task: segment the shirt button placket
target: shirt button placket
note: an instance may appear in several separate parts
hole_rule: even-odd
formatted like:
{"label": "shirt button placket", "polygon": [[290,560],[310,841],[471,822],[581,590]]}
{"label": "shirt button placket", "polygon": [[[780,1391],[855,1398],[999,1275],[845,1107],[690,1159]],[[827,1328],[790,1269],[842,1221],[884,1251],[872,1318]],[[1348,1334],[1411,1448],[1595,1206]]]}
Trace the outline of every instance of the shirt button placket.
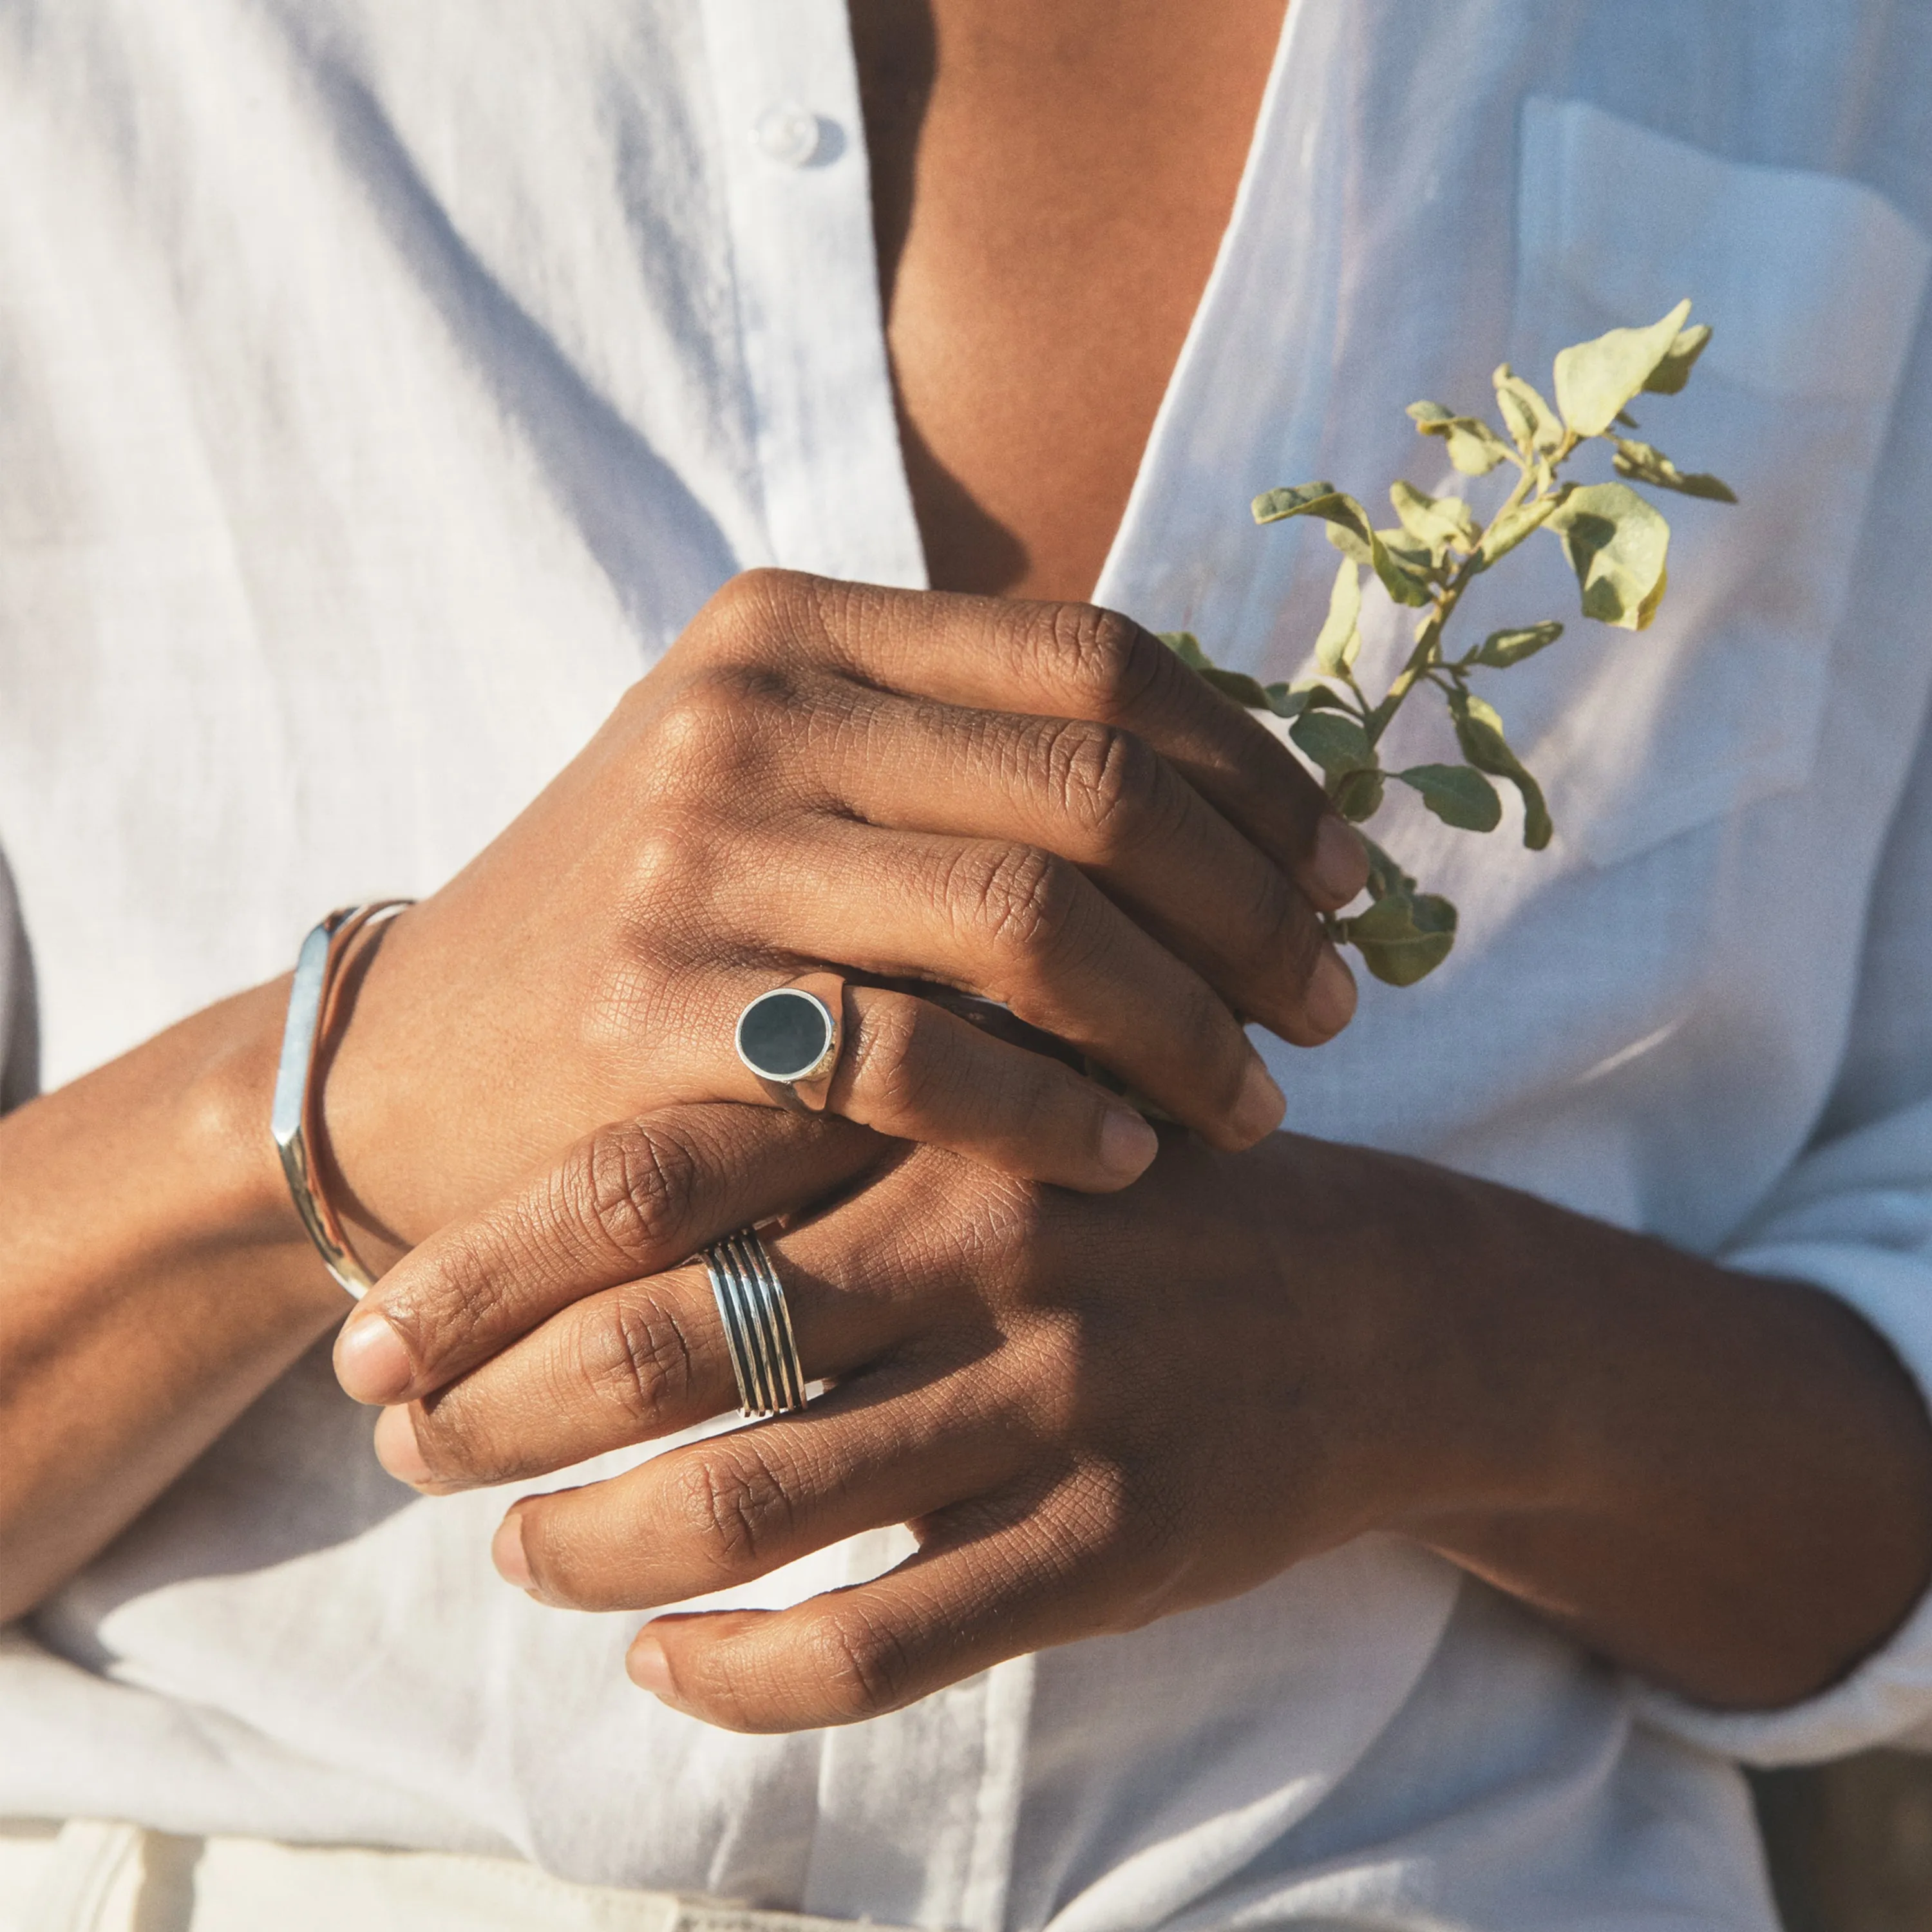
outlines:
{"label": "shirt button placket", "polygon": [[752,134],[756,146],[770,160],[791,169],[807,167],[818,157],[827,131],[818,116],[795,101],[780,101],[765,108],[753,124]]}
{"label": "shirt button placket", "polygon": [[704,17],[730,233],[732,266],[772,562],[832,576],[916,587],[925,583],[923,556],[901,456],[880,304],[860,106],[845,10],[839,0],[707,0]]}

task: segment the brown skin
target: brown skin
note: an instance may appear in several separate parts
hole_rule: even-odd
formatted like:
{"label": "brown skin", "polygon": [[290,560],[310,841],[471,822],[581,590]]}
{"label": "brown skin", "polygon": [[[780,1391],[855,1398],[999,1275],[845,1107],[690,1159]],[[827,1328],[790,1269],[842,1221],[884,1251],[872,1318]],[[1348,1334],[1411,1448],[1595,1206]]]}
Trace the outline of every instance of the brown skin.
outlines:
{"label": "brown skin", "polygon": [[[1221,1148],[1246,1147],[1279,1124],[1283,1103],[1232,1009],[1312,1044],[1347,1022],[1354,989],[1315,916],[1360,890],[1366,859],[1292,754],[1133,625],[1090,609],[877,590],[767,572],[728,585],[550,788],[450,884],[381,930],[324,1082],[332,1196],[346,1205],[364,1257],[394,1256],[453,1217],[473,1213],[600,1121],[684,1101],[764,1098],[731,1048],[733,1020],[748,998],[811,966],[944,980],[1078,1042]],[[286,982],[213,1008],[96,1075],[0,1121],[0,1616],[26,1608],[127,1521],[342,1309],[304,1252],[265,1132]],[[1133,1110],[1059,1062],[998,1041],[908,992],[853,986],[832,1107],[851,1119],[1071,1188],[1122,1186],[1154,1157],[1155,1136]],[[794,1206],[824,1184],[805,1172],[758,1210]],[[160,1330],[174,1372],[152,1372]]]}
{"label": "brown skin", "polygon": [[[388,1277],[338,1355],[351,1392],[394,1404],[377,1433],[392,1465],[436,1487],[530,1473],[731,1406],[707,1288],[678,1262],[706,1238],[896,1162],[874,1188],[778,1240],[809,1370],[842,1378],[818,1408],[513,1514],[498,1560],[559,1602],[657,1605],[871,1522],[916,1518],[926,1546],[896,1577],[776,1615],[659,1620],[633,1653],[639,1680],[720,1723],[776,1729],[865,1715],[1016,1652],[1223,1596],[1373,1524],[1413,1534],[1546,1612],[1609,1655],[1716,1704],[1774,1706],[1823,1686],[1898,1623],[1932,1570],[1932,1428],[1906,1376],[1858,1317],[1816,1290],[1749,1280],[1515,1194],[1364,1150],[1268,1137],[1225,1007],[1312,1040],[1346,1016],[1345,991],[1318,1017],[1307,904],[1323,903],[1317,809],[1258,728],[1169,674],[1157,646],[1079,610],[875,598],[768,577],[734,592],[503,841],[382,940],[328,1083],[328,1122],[345,1196],[405,1244],[451,1224]],[[920,68],[884,4],[860,17],[882,222],[901,221],[891,329],[920,511],[938,584],[1084,594],[1098,569],[1232,200],[1280,9],[950,1],[935,11],[929,100],[895,136],[879,118],[882,74]],[[0,1523],[7,1615],[29,1606],[113,1532],[340,1310],[296,1232],[263,1139],[280,988],[211,1011],[0,1125]],[[1194,1036],[1142,1043],[1136,1076],[1193,1123],[1125,1192],[1097,1158],[1106,1102],[902,1006],[854,1010],[891,1076],[838,1096],[848,1110],[931,1144],[906,1157],[859,1126],[704,1101],[752,1099],[719,1042],[745,991],[788,963],[854,955],[991,989],[1123,1056],[1120,1018],[1152,973],[1190,988]],[[720,886],[722,868],[841,890],[862,837],[879,839],[829,942],[806,908]],[[919,838],[1033,854],[991,872],[914,862]],[[921,685],[980,662],[988,638],[1013,646],[978,693]],[[1018,877],[1018,918],[983,925],[987,880]],[[1014,713],[1101,724],[1104,738],[1034,733]],[[1009,747],[1013,790],[987,784],[986,744]],[[596,1120],[636,1114],[540,1172]],[[882,684],[894,720],[854,724]]]}
{"label": "brown skin", "polygon": [[[910,1521],[922,1548],[887,1577],[784,1611],[678,1616],[647,1624],[631,1656],[634,1678],[692,1714],[736,1729],[784,1730],[875,1715],[1018,1652],[1121,1629],[1251,1588],[1292,1563],[1373,1529],[1411,1535],[1520,1596],[1618,1660],[1715,1704],[1772,1705],[1802,1696],[1868,1648],[1921,1587],[1928,1490],[1918,1399],[1880,1342],[1842,1306],[1808,1287],[1739,1276],[1509,1190],[1396,1156],[1282,1134],[1232,1156],[1173,1132],[1148,1174],[1123,1193],[1088,1196],[1018,1180],[932,1148],[893,1162],[874,1185],[772,1242],[806,1370],[838,1384],[803,1414],[708,1438],[608,1480],[519,1502],[496,1539],[499,1568],[548,1603],[588,1610],[659,1606],[741,1583],[862,1529]],[[754,1111],[695,1107],[587,1141],[542,1184],[417,1250],[346,1330],[338,1362],[357,1394],[429,1399],[384,1412],[376,1440],[392,1472],[435,1492],[530,1477],[689,1425],[733,1406],[733,1378],[704,1273],[682,1266],[694,1226],[716,1225],[720,1165],[748,1200],[762,1164],[782,1175],[808,1136],[758,1131]]]}
{"label": "brown skin", "polygon": [[1007,0],[851,0],[874,196],[874,222],[905,456],[934,586],[1061,600],[1090,597],[1228,217],[1283,20],[1282,0],[1078,0],[1046,8]]}

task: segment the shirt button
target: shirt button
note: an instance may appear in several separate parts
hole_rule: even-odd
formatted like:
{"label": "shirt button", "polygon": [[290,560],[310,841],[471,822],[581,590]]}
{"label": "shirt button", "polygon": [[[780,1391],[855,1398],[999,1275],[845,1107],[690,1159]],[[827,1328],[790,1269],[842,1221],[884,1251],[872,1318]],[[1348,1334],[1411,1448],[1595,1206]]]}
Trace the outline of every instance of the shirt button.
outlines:
{"label": "shirt button", "polygon": [[753,128],[754,141],[768,159],[788,167],[802,168],[809,164],[820,152],[823,130],[819,118],[806,108],[794,102],[782,102],[767,107],[759,116]]}

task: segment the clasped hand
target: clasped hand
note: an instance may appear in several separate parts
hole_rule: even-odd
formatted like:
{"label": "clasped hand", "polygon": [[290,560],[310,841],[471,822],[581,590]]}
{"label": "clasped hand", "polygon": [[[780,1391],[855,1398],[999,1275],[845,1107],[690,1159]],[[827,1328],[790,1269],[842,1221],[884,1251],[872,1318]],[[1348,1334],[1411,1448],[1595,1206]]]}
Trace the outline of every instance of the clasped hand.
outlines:
{"label": "clasped hand", "polygon": [[[657,1607],[740,1583],[868,1528],[910,1523],[919,1552],[884,1578],[783,1611],[658,1618],[633,1647],[633,1677],[682,1708],[742,1729],[790,1729],[874,1715],[1005,1657],[1231,1594],[1376,1520],[1373,1481],[1282,1489],[1277,1472],[1326,1457],[1313,1370],[1375,1326],[1370,1297],[1346,1319],[1286,1295],[1268,1201],[1330,1151],[1270,1135],[1282,1106],[1237,1015],[1312,1045],[1346,1023],[1354,993],[1317,916],[1360,888],[1362,848],[1286,751],[1130,624],[1087,609],[878,592],[761,572],[723,592],[546,794],[452,885],[404,917],[374,955],[328,1088],[331,1150],[362,1225],[415,1246],[344,1329],[338,1367],[351,1394],[386,1405],[376,1444],[392,1472],[430,1490],[529,1478],[712,1418],[735,1406],[730,1367],[698,1246],[750,1221],[792,1217],[773,1243],[807,1372],[831,1384],[806,1412],[675,1449],[617,1478],[519,1504],[496,1539],[498,1568],[548,1602],[584,1608]],[[855,985],[830,1118],[801,1120],[765,1106],[729,1046],[738,1006],[791,972],[814,965],[943,983],[999,1000],[1107,1065],[1181,1123],[1163,1137],[1093,1082],[901,990]],[[454,1159],[428,1123],[468,1097],[476,1124]]]}

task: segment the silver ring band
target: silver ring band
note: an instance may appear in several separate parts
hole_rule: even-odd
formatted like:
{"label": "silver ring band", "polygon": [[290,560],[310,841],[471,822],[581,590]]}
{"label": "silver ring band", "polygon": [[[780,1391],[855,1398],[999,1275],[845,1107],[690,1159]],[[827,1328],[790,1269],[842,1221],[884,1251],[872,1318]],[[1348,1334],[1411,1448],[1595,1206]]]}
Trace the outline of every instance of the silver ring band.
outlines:
{"label": "silver ring band", "polygon": [[806,1406],[806,1382],[784,1293],[768,1252],[755,1229],[748,1226],[704,1249],[702,1255],[719,1312],[744,1418],[754,1420],[802,1409]]}

